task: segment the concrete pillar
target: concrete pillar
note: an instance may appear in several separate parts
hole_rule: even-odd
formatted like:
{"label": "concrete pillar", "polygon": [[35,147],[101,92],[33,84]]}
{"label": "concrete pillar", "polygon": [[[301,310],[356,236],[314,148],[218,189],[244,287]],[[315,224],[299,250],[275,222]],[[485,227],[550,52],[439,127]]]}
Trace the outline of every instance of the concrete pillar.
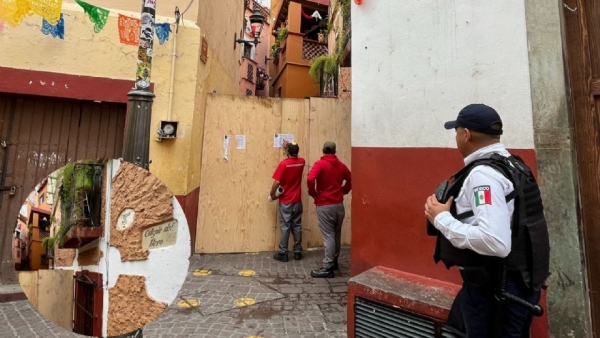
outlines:
{"label": "concrete pillar", "polygon": [[577,182],[574,147],[571,141],[572,129],[567,102],[568,93],[566,88],[561,29],[560,25],[562,1],[556,2],[544,0],[527,0],[525,4],[528,41],[535,145],[539,179],[551,241],[551,273],[547,298],[550,333],[556,337],[591,337],[591,326],[586,284],[582,244],[580,240],[581,225],[578,219]]}

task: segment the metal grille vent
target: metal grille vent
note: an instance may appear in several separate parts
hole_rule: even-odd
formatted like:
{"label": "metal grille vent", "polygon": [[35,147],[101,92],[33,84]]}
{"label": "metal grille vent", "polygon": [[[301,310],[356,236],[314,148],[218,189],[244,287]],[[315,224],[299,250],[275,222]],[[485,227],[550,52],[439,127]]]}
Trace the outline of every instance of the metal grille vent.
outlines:
{"label": "metal grille vent", "polygon": [[398,308],[391,307],[380,303],[372,302],[362,298],[356,298],[355,305],[355,337],[360,338],[421,338],[458,338],[458,336],[444,328],[439,324],[428,318],[415,315]]}

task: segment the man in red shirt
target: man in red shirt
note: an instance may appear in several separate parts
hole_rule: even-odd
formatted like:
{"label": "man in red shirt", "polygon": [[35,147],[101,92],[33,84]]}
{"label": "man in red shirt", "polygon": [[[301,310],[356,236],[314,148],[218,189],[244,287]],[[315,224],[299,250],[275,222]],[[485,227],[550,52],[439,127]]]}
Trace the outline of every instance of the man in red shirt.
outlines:
{"label": "man in red shirt", "polygon": [[[279,204],[278,209],[280,222],[281,234],[278,253],[274,255],[274,259],[284,262],[288,262],[288,243],[291,230],[294,240],[294,259],[298,260],[302,259],[302,235],[301,222],[303,210],[302,204],[301,185],[303,172],[305,164],[305,159],[298,157],[299,147],[296,142],[289,143],[285,142],[283,146],[286,150],[287,158],[279,164],[273,176],[274,181],[271,189],[270,196],[272,200],[279,199]],[[284,191],[279,195],[275,194],[280,186]]]}
{"label": "man in red shirt", "polygon": [[351,190],[351,173],[347,166],[338,159],[336,155],[336,144],[331,141],[326,141],[323,147],[323,156],[314,165],[308,175],[308,194],[313,197],[316,207],[319,227],[323,236],[325,249],[325,257],[323,261],[323,265],[320,269],[311,271],[311,276],[315,278],[331,278],[335,276],[333,270],[339,270],[337,261],[340,252],[341,242],[341,231],[342,225],[345,215],[345,211],[343,203],[344,195],[348,194]]}

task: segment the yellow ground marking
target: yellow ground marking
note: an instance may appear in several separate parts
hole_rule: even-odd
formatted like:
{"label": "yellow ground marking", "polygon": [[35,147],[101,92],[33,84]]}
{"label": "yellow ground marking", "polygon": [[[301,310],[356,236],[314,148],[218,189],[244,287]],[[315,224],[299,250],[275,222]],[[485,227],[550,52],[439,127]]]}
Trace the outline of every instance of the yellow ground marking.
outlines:
{"label": "yellow ground marking", "polygon": [[256,302],[254,299],[250,298],[239,298],[234,301],[234,305],[237,307],[241,307],[254,305]]}
{"label": "yellow ground marking", "polygon": [[189,299],[185,300],[182,300],[178,302],[178,306],[181,308],[187,308],[198,307],[200,303],[199,300],[195,299]]}
{"label": "yellow ground marking", "polygon": [[255,271],[251,270],[243,270],[239,272],[238,275],[246,277],[251,277],[256,275]]}
{"label": "yellow ground marking", "polygon": [[211,274],[212,272],[209,270],[195,270],[193,273],[194,276],[207,276]]}

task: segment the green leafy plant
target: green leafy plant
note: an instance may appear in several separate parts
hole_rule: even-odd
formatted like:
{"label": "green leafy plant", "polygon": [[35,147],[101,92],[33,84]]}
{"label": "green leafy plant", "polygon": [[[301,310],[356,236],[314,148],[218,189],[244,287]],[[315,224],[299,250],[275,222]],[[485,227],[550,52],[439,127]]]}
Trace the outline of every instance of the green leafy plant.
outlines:
{"label": "green leafy plant", "polygon": [[288,31],[288,27],[282,27],[284,28],[279,28],[276,32],[276,39],[275,43],[271,46],[271,56],[274,58],[278,58],[280,50],[281,45],[287,36]]}
{"label": "green leafy plant", "polygon": [[52,236],[42,239],[41,244],[41,245],[45,250],[47,252],[52,248],[55,246],[56,240],[56,236]]}
{"label": "green leafy plant", "polygon": [[59,192],[60,207],[61,213],[59,228],[55,237],[61,240],[69,229],[73,226],[72,219],[82,215],[83,210],[76,207],[75,199],[79,192],[85,192],[89,193],[92,189],[94,170],[94,166],[85,164],[98,164],[99,160],[86,160],[67,164],[62,170],[62,185]]}
{"label": "green leafy plant", "polygon": [[338,0],[338,4],[340,8],[342,15],[343,21],[343,25],[344,29],[348,30],[350,29],[351,21],[351,5],[350,0]]}
{"label": "green leafy plant", "polygon": [[314,81],[319,81],[323,74],[332,75],[337,75],[338,71],[338,56],[334,54],[329,55],[323,55],[316,58],[312,60],[310,69],[309,70],[309,74]]}

